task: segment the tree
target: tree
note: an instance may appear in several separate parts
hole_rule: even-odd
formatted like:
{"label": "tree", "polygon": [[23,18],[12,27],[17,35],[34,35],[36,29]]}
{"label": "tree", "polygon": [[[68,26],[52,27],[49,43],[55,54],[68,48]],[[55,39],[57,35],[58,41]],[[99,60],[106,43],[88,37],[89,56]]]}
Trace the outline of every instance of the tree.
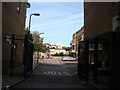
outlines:
{"label": "tree", "polygon": [[43,46],[43,40],[45,39],[40,37],[41,33],[37,32],[38,31],[33,31],[32,34],[34,47],[34,51],[38,51],[46,53],[44,52],[49,51],[49,49]]}
{"label": "tree", "polygon": [[40,37],[41,33],[37,32],[38,31],[33,31],[32,34],[33,39],[33,43],[39,44],[40,42],[42,45],[43,41],[43,38]]}
{"label": "tree", "polygon": [[28,36],[32,37],[32,35],[29,30],[28,28],[29,27],[25,28],[24,33],[25,31],[25,35],[30,35]]}
{"label": "tree", "polygon": [[25,28],[24,32],[25,30],[25,35],[27,35],[31,37],[33,37],[34,51],[38,52],[38,51],[42,52],[46,53],[44,52],[49,52],[49,49],[43,46],[44,45],[43,42],[44,38],[42,38],[39,36],[43,33],[39,33],[38,31],[34,31],[31,33],[28,28],[29,27]]}

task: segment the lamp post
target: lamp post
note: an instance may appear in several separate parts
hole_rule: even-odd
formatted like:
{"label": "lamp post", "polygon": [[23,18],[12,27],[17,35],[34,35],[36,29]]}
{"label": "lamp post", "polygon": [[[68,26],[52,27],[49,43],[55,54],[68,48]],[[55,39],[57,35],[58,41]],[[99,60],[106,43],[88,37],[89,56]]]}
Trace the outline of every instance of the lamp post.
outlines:
{"label": "lamp post", "polygon": [[36,16],[40,16],[40,14],[38,13],[33,13],[35,14],[31,14],[29,20],[29,30],[28,34],[30,34],[30,30],[31,24],[31,17],[32,15]]}
{"label": "lamp post", "polygon": [[[39,51],[38,49],[37,56],[37,62],[38,64],[39,55]],[[42,34],[45,34],[43,33],[39,33],[39,36]],[[38,37],[38,45],[39,43],[39,39],[40,37]]]}
{"label": "lamp post", "polygon": [[[25,46],[24,57],[25,55],[24,61],[25,59],[24,66],[24,77],[26,77],[33,69],[33,46],[35,46],[31,43],[33,43],[33,39],[31,35],[30,34],[31,20],[32,15],[36,16],[40,16],[40,14],[38,13],[32,13],[34,14],[30,14],[29,21],[29,26],[27,35],[25,35],[24,48]],[[29,65],[29,69],[28,66],[26,65]],[[31,56],[28,56],[29,55]],[[28,64],[28,63],[29,63],[30,64]]]}

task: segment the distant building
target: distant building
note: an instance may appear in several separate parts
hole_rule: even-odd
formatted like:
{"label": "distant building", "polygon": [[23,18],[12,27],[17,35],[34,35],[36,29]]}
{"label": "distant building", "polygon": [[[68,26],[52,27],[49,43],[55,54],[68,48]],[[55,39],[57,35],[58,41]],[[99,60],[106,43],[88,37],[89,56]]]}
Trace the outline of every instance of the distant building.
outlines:
{"label": "distant building", "polygon": [[81,28],[81,29],[77,31],[73,34],[73,38],[71,43],[70,46],[71,44],[71,49],[70,54],[74,57],[78,58],[78,50],[79,42],[84,40],[84,27]]}
{"label": "distant building", "polygon": [[49,48],[49,52],[48,53],[52,55],[57,54],[63,53],[64,54],[69,55],[69,51],[68,47],[65,47],[64,44],[48,44],[46,45],[44,44],[45,47]]}
{"label": "distant building", "polygon": [[79,43],[82,41],[84,41],[84,25],[81,29],[76,32],[76,57],[78,60],[78,51]]}
{"label": "distant building", "polygon": [[71,46],[70,55],[74,57],[76,57],[76,33],[74,33],[72,37],[73,37],[73,38],[70,44]]}
{"label": "distant building", "polygon": [[63,49],[61,48],[65,45],[63,44],[51,44],[53,43],[46,44],[44,43],[43,45],[48,48],[51,49]]}
{"label": "distant building", "polygon": [[61,53],[66,54],[66,50],[64,49],[49,49],[50,52],[48,53],[52,55],[56,54],[60,54]]}

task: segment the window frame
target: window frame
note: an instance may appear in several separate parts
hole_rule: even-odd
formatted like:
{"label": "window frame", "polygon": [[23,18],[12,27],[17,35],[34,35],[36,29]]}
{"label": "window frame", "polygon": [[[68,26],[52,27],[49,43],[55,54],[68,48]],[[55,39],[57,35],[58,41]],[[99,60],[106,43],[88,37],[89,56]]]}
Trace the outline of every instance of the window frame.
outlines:
{"label": "window frame", "polygon": [[21,4],[20,0],[18,0],[17,7],[17,11],[20,12],[20,8]]}

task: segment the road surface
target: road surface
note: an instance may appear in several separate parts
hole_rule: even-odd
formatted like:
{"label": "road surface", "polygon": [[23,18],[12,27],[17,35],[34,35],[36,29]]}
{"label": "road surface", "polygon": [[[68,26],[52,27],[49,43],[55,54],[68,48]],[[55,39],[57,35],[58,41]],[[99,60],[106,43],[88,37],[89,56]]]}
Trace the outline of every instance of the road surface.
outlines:
{"label": "road surface", "polygon": [[38,66],[32,74],[31,77],[18,85],[17,85],[13,88],[34,88],[32,89],[39,88],[85,88],[89,90],[91,87],[94,90],[95,88],[91,85],[87,83],[86,83],[81,79],[80,78],[78,74],[77,73],[77,61],[63,61],[60,59],[45,59],[43,60],[39,60],[40,65]]}

